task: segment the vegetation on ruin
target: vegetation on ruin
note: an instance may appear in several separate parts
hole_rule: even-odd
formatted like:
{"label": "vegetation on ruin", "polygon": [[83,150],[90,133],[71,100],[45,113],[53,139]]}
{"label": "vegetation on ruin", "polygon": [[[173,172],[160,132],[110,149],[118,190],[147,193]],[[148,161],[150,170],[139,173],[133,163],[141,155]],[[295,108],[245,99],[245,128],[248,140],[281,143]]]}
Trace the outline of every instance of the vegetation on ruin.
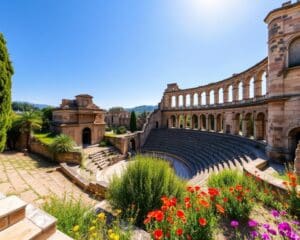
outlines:
{"label": "vegetation on ruin", "polygon": [[35,132],[34,135],[34,137],[42,143],[48,146],[49,146],[54,142],[55,138],[57,135],[56,133],[50,132]]}
{"label": "vegetation on ruin", "polygon": [[71,152],[73,151],[75,146],[76,146],[75,142],[72,139],[72,138],[67,135],[61,134],[59,135],[57,135],[53,140],[52,144],[50,145],[50,149],[55,153],[62,153]]}
{"label": "vegetation on ruin", "polygon": [[[274,198],[280,195],[267,188],[263,182],[261,182],[258,176],[253,177],[249,175],[244,175],[237,171],[228,170],[211,176],[208,182],[208,188],[201,188],[200,186],[188,187],[184,193],[182,198],[175,198],[172,196],[164,196],[161,198],[162,206],[151,211],[149,211],[144,221],[147,229],[154,239],[219,239],[220,235],[222,239],[300,239],[300,223],[295,215],[298,206],[292,205],[295,203],[300,204],[300,199],[296,192],[296,178],[294,174],[289,173],[289,180],[286,184],[289,188],[289,194],[283,199]],[[273,202],[280,202],[280,204],[271,204],[264,199],[271,196]]]}
{"label": "vegetation on ruin", "polygon": [[130,222],[128,222],[127,230],[122,230],[119,217],[120,211],[117,211],[115,217],[102,213],[96,214],[93,210],[93,206],[86,204],[80,200],[74,200],[71,198],[67,198],[66,195],[63,199],[53,196],[46,201],[43,207],[44,210],[53,216],[57,218],[57,225],[58,229],[68,235],[77,240],[92,240],[104,240],[108,239],[113,240],[129,240],[131,232],[130,229]]}
{"label": "vegetation on ruin", "polygon": [[107,192],[107,198],[113,207],[121,209],[123,212],[122,217],[125,213],[136,219],[136,223],[139,227],[143,225],[143,221],[147,213],[152,209],[159,208],[161,205],[160,197],[167,196],[181,197],[184,187],[184,182],[175,174],[174,170],[170,167],[169,163],[163,160],[151,157],[141,156],[136,156],[119,178],[117,175],[113,177],[109,185]]}
{"label": "vegetation on ruin", "polygon": [[11,125],[11,117],[12,113],[11,102],[11,90],[12,84],[11,79],[14,72],[12,64],[9,58],[8,51],[6,47],[6,42],[2,33],[0,33],[0,90],[1,88],[0,95],[0,151],[1,153],[5,149],[7,136],[7,132]]}
{"label": "vegetation on ruin", "polygon": [[131,112],[130,121],[130,131],[133,132],[137,131],[137,122],[136,115],[134,111]]}

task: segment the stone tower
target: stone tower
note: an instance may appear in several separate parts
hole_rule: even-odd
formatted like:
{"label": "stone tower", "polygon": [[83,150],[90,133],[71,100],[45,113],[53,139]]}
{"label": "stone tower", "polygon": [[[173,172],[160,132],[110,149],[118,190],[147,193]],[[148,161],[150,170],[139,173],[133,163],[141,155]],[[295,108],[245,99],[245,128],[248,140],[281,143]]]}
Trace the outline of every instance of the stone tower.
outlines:
{"label": "stone tower", "polygon": [[268,91],[269,95],[268,102],[268,124],[267,128],[268,144],[267,152],[270,159],[287,159],[292,160],[300,135],[300,46],[300,1],[292,4],[291,1],[283,4],[281,8],[276,9],[270,12],[264,20],[268,26]]}

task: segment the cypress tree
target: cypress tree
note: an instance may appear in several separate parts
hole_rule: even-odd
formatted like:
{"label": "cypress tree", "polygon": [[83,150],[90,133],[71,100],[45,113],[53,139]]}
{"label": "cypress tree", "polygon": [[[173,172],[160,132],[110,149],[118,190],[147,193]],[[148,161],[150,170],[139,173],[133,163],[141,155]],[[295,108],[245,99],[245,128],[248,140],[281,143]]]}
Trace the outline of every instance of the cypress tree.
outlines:
{"label": "cypress tree", "polygon": [[0,33],[0,152],[2,152],[5,148],[6,142],[6,138],[7,130],[10,128],[11,122],[12,111],[11,106],[11,78],[14,72],[11,62],[9,59],[9,55],[6,46],[6,42],[2,33]]}
{"label": "cypress tree", "polygon": [[135,132],[137,129],[137,124],[136,115],[134,111],[131,112],[130,123],[130,130],[131,132]]}

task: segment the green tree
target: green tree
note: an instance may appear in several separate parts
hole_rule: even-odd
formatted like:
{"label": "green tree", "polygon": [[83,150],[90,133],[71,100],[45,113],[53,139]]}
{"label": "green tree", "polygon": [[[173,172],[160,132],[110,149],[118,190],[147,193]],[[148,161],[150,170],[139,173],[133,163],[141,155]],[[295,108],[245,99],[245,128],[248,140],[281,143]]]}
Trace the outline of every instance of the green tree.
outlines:
{"label": "green tree", "polygon": [[6,47],[6,42],[2,33],[0,33],[0,151],[1,153],[4,149],[6,144],[7,132],[7,131],[11,125],[11,116],[12,112],[11,105],[11,78],[14,72],[9,56],[8,51]]}
{"label": "green tree", "polygon": [[41,110],[42,112],[42,122],[43,120],[42,127],[42,131],[49,131],[50,129],[50,127],[52,120],[53,115],[52,114],[53,108],[51,107],[46,107]]}
{"label": "green tree", "polygon": [[29,112],[24,112],[21,116],[19,120],[20,129],[21,133],[26,134],[26,141],[27,149],[30,145],[30,140],[33,130],[41,129],[42,123],[42,118],[40,112],[34,111],[27,111]]}
{"label": "green tree", "polygon": [[136,115],[134,111],[131,112],[130,123],[130,130],[131,132],[135,132],[137,129],[137,124]]}

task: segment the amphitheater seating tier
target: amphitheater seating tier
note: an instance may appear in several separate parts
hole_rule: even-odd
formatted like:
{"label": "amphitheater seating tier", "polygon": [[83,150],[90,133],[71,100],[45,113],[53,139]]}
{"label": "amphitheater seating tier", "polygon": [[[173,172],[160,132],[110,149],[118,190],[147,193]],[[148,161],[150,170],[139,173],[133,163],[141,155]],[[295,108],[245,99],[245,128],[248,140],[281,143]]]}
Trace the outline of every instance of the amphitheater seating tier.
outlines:
{"label": "amphitheater seating tier", "polygon": [[193,177],[194,175],[193,181],[200,182],[207,178],[210,173],[219,171],[226,169],[242,168],[244,164],[249,162],[258,158],[265,158],[264,151],[259,148],[260,143],[240,137],[224,134],[217,133],[183,129],[153,129],[150,133],[141,151],[150,152],[163,152],[175,155],[184,160],[191,170]]}

